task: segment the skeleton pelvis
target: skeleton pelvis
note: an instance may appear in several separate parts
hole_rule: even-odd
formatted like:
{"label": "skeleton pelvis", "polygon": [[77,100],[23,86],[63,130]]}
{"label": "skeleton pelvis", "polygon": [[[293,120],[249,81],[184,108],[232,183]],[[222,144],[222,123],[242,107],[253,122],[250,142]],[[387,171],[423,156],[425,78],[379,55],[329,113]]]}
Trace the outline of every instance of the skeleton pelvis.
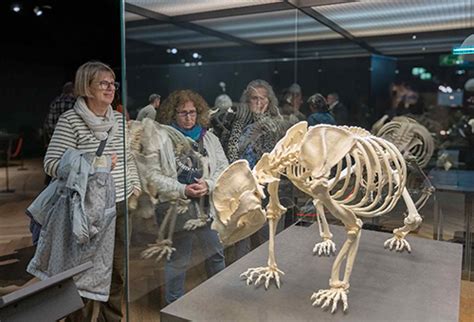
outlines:
{"label": "skeleton pelvis", "polygon": [[217,231],[221,242],[225,246],[233,244],[251,235],[257,231],[262,227],[266,220],[263,210],[259,206],[257,209],[249,210],[246,214],[241,216],[235,223],[224,223],[217,218],[215,218],[211,226],[212,229]]}
{"label": "skeleton pelvis", "polygon": [[247,160],[240,160],[231,164],[218,178],[213,194],[213,201],[216,211],[216,215],[213,223],[211,227],[218,232],[222,243],[226,245],[234,243],[256,232],[264,223],[266,219],[265,213],[261,207],[261,201],[264,197],[262,188],[257,182],[250,169]]}

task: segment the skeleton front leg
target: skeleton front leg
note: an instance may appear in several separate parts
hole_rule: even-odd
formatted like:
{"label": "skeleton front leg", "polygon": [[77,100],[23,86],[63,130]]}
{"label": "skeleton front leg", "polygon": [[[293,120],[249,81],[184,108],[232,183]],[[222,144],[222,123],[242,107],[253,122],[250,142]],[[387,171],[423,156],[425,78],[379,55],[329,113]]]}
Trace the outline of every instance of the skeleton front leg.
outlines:
{"label": "skeleton front leg", "polygon": [[241,274],[241,277],[245,278],[249,286],[253,282],[257,287],[264,279],[265,283],[265,288],[268,288],[271,280],[274,279],[278,289],[280,286],[280,274],[284,276],[284,272],[278,269],[275,258],[274,248],[276,231],[277,226],[282,214],[287,210],[279,203],[278,190],[279,180],[269,183],[268,188],[269,198],[269,204],[266,210],[266,214],[269,224],[269,249],[268,266],[266,267],[249,268],[248,270]]}
{"label": "skeleton front leg", "polygon": [[313,254],[318,254],[318,256],[324,255],[329,256],[336,252],[336,248],[335,244],[332,240],[333,236],[329,229],[329,227],[325,216],[324,209],[323,205],[319,201],[315,199],[313,203],[317,211],[317,216],[318,224],[320,235],[323,241],[315,244],[313,250]]}
{"label": "skeleton front leg", "polygon": [[[409,252],[411,252],[411,246],[405,238],[408,233],[418,228],[422,221],[422,219],[418,212],[416,207],[405,186],[402,193],[402,197],[407,207],[408,214],[404,221],[404,226],[394,229],[393,232],[394,236],[386,241],[385,240],[384,246],[389,248],[391,251],[395,246],[395,250],[401,252],[405,249]],[[399,177],[397,173],[395,173],[394,177],[399,185]]]}
{"label": "skeleton front leg", "polygon": [[[176,221],[178,213],[177,201],[170,201],[170,207],[166,213],[159,231],[157,239],[154,244],[149,244],[146,250],[142,251],[141,256],[142,258],[147,259],[157,255],[156,262],[158,262],[161,258],[166,257],[167,260],[169,260],[172,254],[176,249],[172,247],[172,238],[174,233]],[[164,237],[167,229],[168,231],[167,238]]]}
{"label": "skeleton front leg", "polygon": [[418,228],[422,221],[422,218],[419,214],[413,201],[406,188],[403,189],[402,196],[407,206],[408,210],[408,214],[404,221],[404,226],[394,229],[393,232],[394,236],[386,241],[385,240],[384,246],[389,248],[391,251],[395,246],[395,250],[401,252],[405,249],[409,252],[411,252],[411,246],[405,238],[408,233]]}
{"label": "skeleton front leg", "polygon": [[[353,212],[340,206],[328,196],[328,197],[322,200],[326,208],[336,217],[342,221],[346,228],[347,232],[347,239],[336,258],[332,268],[331,277],[329,281],[330,289],[320,290],[312,294],[311,299],[314,305],[319,305],[323,308],[329,307],[332,301],[331,313],[336,311],[338,302],[341,301],[343,305],[343,310],[346,311],[348,307],[348,297],[350,276],[352,271],[359,244],[362,225],[362,221],[356,217]],[[340,273],[342,262],[346,258],[346,264],[342,281],[340,279]]]}

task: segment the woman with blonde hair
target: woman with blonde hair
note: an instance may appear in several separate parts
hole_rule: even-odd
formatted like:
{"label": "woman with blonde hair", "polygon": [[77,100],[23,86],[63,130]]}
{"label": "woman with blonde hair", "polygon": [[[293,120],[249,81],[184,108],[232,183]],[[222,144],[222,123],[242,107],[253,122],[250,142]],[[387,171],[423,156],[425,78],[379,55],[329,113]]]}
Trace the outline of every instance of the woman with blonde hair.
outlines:
{"label": "woman with blonde hair", "polygon": [[[93,317],[94,302],[99,303],[98,321],[122,321],[122,300],[125,282],[124,275],[125,262],[124,251],[126,241],[125,232],[125,199],[133,194],[137,195],[141,192],[140,184],[134,160],[127,146],[124,150],[124,134],[125,128],[122,114],[113,110],[111,105],[114,99],[115,92],[119,87],[119,83],[115,79],[115,73],[108,65],[95,61],[90,61],[80,66],[76,73],[75,82],[75,92],[77,99],[73,109],[67,111],[61,115],[55,129],[44,160],[44,168],[46,173],[54,178],[63,179],[58,177],[58,169],[65,154],[70,150],[76,150],[82,153],[97,154],[100,145],[106,161],[110,165],[115,195],[116,214],[115,221],[115,239],[104,241],[112,244],[105,248],[112,251],[101,254],[103,265],[110,263],[112,267],[104,267],[104,275],[91,278],[84,283],[85,289],[79,291],[85,303],[84,308],[69,315],[65,321],[91,321]],[[106,287],[97,290],[96,285],[105,283]],[[90,231],[91,236],[96,232]],[[127,183],[125,187],[125,174]]]}

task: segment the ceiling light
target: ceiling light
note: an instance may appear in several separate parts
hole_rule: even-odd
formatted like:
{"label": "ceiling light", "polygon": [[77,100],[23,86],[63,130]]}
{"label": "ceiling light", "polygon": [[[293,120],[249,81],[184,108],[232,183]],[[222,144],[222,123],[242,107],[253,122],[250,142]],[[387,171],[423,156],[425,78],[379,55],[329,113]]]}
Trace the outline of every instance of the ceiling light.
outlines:
{"label": "ceiling light", "polygon": [[42,9],[40,7],[36,6],[33,10],[36,15],[37,16],[41,16],[43,13]]}
{"label": "ceiling light", "polygon": [[464,40],[460,47],[454,48],[452,52],[454,53],[452,54],[464,54],[462,55],[470,54],[474,54],[474,34],[472,34]]}
{"label": "ceiling light", "polygon": [[11,9],[13,11],[17,13],[21,11],[21,6],[18,4],[12,4]]}
{"label": "ceiling light", "polygon": [[420,79],[423,80],[431,80],[432,78],[432,74],[428,72],[424,73],[423,72],[420,76]]}
{"label": "ceiling light", "polygon": [[195,51],[192,55],[193,58],[198,59],[199,58],[199,54],[196,52]]}
{"label": "ceiling light", "polygon": [[414,34],[412,37],[413,40],[416,40],[417,36]]}
{"label": "ceiling light", "polygon": [[171,51],[172,54],[177,54],[178,50],[176,48],[172,48]]}

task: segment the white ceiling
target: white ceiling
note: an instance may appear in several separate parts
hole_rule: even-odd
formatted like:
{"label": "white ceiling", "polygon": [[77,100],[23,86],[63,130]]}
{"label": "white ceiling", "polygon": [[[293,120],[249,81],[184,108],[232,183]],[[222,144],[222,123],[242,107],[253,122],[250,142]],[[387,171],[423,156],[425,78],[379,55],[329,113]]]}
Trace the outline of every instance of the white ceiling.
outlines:
{"label": "white ceiling", "polygon": [[[232,8],[238,8],[279,3],[283,0],[150,0],[126,0],[127,3],[171,19],[171,24],[152,20],[147,24],[135,23],[148,18],[129,12],[125,13],[127,38],[155,45],[171,46],[183,49],[224,47],[243,45],[228,38],[220,38],[219,35],[228,35],[257,45],[284,44],[292,43],[296,40],[302,43],[300,54],[318,52],[317,47],[324,47],[324,41],[342,39],[342,35],[296,9],[281,10],[262,13],[249,13],[232,16],[228,9],[225,17],[219,16],[198,20],[192,20],[186,15],[197,14],[197,18],[204,13]],[[363,0],[357,1],[339,0],[345,3],[315,6],[311,8],[359,40],[383,54],[390,55],[412,53],[450,51],[452,47],[460,44],[462,40],[474,30],[474,14],[473,0]],[[354,42],[349,45],[345,39],[338,46],[331,42],[332,50],[328,49],[325,55],[329,56],[343,53],[350,55],[370,54]],[[182,17],[186,17],[186,21],[217,33],[204,34],[186,26],[173,24]],[[303,45],[311,42],[318,43],[316,47]],[[450,31],[456,31],[454,36],[449,36]],[[411,38],[414,33],[417,39]]]}
{"label": "white ceiling", "polygon": [[251,6],[272,3],[284,2],[281,0],[127,0],[126,2],[137,6],[169,16],[176,16],[197,13],[220,10],[233,8]]}
{"label": "white ceiling", "polygon": [[318,11],[357,37],[363,37],[409,33],[430,32],[435,31],[455,29],[474,28],[472,17],[473,17],[472,0],[389,0],[361,0],[358,2],[338,4],[328,6],[314,7],[314,9]]}

